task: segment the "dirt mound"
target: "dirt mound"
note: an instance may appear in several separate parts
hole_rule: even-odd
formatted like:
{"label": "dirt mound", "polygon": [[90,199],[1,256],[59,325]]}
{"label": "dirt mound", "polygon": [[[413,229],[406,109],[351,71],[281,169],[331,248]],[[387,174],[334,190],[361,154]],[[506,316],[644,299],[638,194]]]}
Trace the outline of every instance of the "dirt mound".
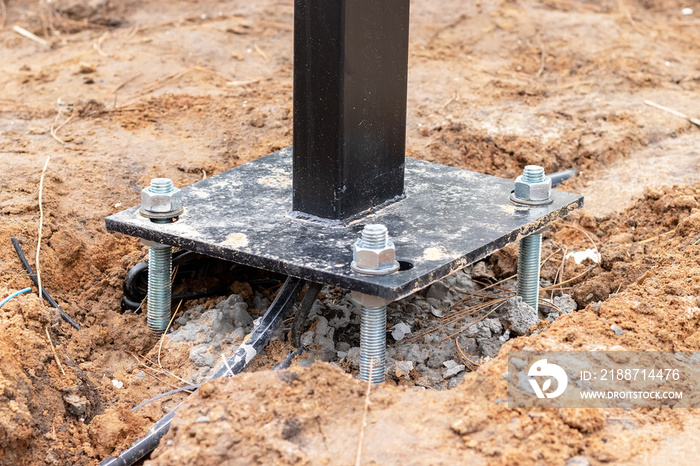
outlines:
{"label": "dirt mound", "polygon": [[[596,303],[540,327],[538,334],[509,341],[497,357],[466,376],[462,384],[452,391],[414,390],[384,385],[372,389],[363,450],[363,462],[414,464],[471,460],[491,464],[560,464],[580,454],[595,462],[625,461],[650,447],[649,440],[681,431],[688,418],[682,410],[508,409],[507,404],[507,355],[509,350],[591,351],[596,350],[645,350],[700,351],[700,244],[700,212],[695,206],[698,186],[651,192],[625,213],[603,221],[599,233],[607,235],[617,232],[614,225],[636,223],[640,232],[629,241],[657,242],[656,249],[637,253],[626,261],[628,267],[644,271],[623,290],[601,304]],[[152,465],[229,463],[342,464],[354,462],[365,403],[366,385],[325,364],[317,363],[309,369],[298,368],[284,372],[259,372],[208,383],[177,412],[172,429],[153,456]],[[670,227],[674,229],[650,241],[649,235]],[[611,242],[611,248],[620,247],[618,242]]]}

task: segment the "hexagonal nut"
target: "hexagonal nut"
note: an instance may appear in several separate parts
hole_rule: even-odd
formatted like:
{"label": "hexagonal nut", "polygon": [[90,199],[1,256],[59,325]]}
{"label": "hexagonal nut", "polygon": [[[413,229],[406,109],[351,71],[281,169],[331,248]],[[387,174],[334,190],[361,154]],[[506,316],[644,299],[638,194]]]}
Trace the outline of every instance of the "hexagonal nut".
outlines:
{"label": "hexagonal nut", "polygon": [[396,259],[395,256],[395,248],[393,242],[388,241],[386,247],[379,249],[370,249],[359,246],[360,240],[358,240],[353,247],[353,258],[357,267],[367,269],[384,269],[394,267]]}
{"label": "hexagonal nut", "polygon": [[522,181],[522,176],[517,176],[515,183],[514,196],[519,199],[530,201],[544,201],[550,198],[551,190],[551,178],[545,177],[544,181],[536,183],[530,183]]}
{"label": "hexagonal nut", "polygon": [[351,300],[357,305],[359,306],[378,307],[387,305],[392,302],[383,298],[378,297],[355,291],[352,291],[350,295]]}
{"label": "hexagonal nut", "polygon": [[144,210],[156,213],[166,213],[175,211],[182,208],[182,194],[180,190],[176,188],[171,192],[167,194],[158,194],[151,192],[150,187],[146,187],[141,192],[141,205]]}

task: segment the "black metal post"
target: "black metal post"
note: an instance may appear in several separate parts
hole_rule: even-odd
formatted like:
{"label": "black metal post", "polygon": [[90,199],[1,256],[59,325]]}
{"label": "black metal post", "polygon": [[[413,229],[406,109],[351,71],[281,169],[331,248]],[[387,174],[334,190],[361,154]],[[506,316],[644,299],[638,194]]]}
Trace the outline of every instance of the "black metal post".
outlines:
{"label": "black metal post", "polygon": [[328,219],[343,220],[403,195],[404,179],[409,10],[409,0],[295,0],[294,63],[293,210],[298,213]]}

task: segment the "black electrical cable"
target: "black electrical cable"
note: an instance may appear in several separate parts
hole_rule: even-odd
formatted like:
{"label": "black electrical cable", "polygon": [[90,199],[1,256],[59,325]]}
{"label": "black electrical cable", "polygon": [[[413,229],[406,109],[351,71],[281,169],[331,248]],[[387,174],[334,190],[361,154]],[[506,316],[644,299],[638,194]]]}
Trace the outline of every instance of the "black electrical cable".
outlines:
{"label": "black electrical cable", "polygon": [[304,324],[307,320],[312,307],[317,297],[323,286],[322,284],[316,283],[309,283],[307,291],[296,313],[292,326],[290,337],[291,342],[294,347],[301,347],[301,336]]}
{"label": "black electrical cable", "polygon": [[300,346],[300,347],[293,351],[288,354],[285,359],[281,361],[273,367],[273,370],[282,370],[288,368],[291,364],[294,358],[299,355],[305,352],[306,350],[305,348]]}
{"label": "black electrical cable", "polygon": [[[173,269],[178,271],[174,278],[174,284],[183,281],[184,277],[193,276],[200,279],[210,276],[216,276],[223,284],[203,291],[175,294],[171,297],[173,301],[188,300],[193,300],[207,297],[223,295],[229,293],[229,282],[236,280],[245,281],[252,286],[270,287],[280,285],[280,280],[270,278],[245,280],[241,278],[228,276],[228,279],[220,274],[213,274],[209,271],[217,263],[224,264],[228,262],[184,250],[173,253]],[[138,309],[146,297],[147,291],[148,262],[142,262],[137,264],[128,271],[124,282],[121,312]],[[235,263],[231,269],[241,274],[252,269]]]}
{"label": "black electrical cable", "polygon": [[[14,237],[11,237],[11,241],[18,256],[22,264],[26,270],[30,278],[38,288],[39,286],[38,280],[36,275],[33,271],[22,250],[18,240]],[[74,321],[70,316],[69,317],[49,294],[42,285],[41,290],[42,294],[52,307],[57,309],[62,319],[68,323],[74,328],[81,331],[81,326]]]}
{"label": "black electrical cable", "polygon": [[[208,380],[212,380],[224,376],[230,377],[243,371],[254,357],[267,345],[288,314],[305,284],[304,280],[293,277],[288,277],[275,299],[262,318],[260,323],[253,331],[250,336],[232,355],[227,361],[227,365],[221,365]],[[156,448],[160,440],[168,431],[176,411],[182,403],[174,408],[150,428],[147,435],[139,439],[128,449],[122,452],[118,458],[110,457],[100,462],[100,466],[131,466]]]}

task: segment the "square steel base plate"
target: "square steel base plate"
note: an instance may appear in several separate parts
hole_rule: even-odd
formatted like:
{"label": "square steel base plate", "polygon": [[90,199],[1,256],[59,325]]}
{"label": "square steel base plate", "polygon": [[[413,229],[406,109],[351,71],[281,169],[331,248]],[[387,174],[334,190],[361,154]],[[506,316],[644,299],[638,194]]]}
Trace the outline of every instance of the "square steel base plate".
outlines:
{"label": "square steel base plate", "polygon": [[[394,300],[405,297],[519,239],[537,231],[583,205],[581,195],[552,190],[552,204],[535,207],[518,206],[509,199],[514,181],[414,159],[406,158],[405,183],[405,198],[381,208],[345,225],[299,219],[290,215],[292,195],[292,151],[290,147],[196,183],[182,189],[185,210],[177,222],[166,224],[153,223],[139,214],[137,206],[106,218],[106,229],[255,267]],[[382,277],[364,276],[351,271],[352,247],[364,225],[371,223],[385,224],[396,247],[397,259],[413,267]]]}

